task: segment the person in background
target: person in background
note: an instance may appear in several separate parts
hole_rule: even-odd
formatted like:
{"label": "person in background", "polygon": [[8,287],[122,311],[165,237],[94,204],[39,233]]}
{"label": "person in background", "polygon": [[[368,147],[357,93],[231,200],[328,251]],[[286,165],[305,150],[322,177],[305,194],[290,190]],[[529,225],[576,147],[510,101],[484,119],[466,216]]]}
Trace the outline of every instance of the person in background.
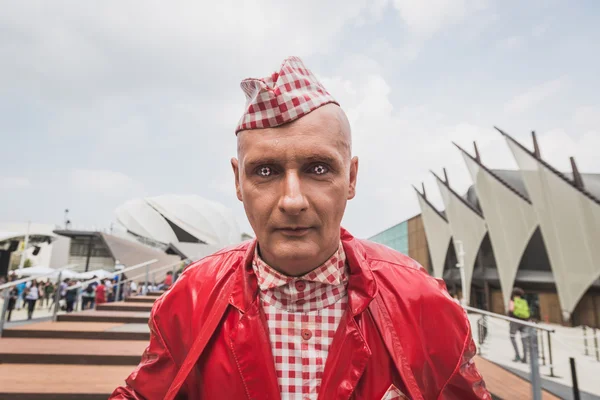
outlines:
{"label": "person in background", "polygon": [[25,299],[27,303],[28,311],[28,320],[31,320],[35,307],[36,302],[39,298],[39,291],[37,281],[33,280],[30,285],[25,291]]}
{"label": "person in background", "polygon": [[171,286],[173,283],[173,275],[172,271],[168,271],[166,274],[164,281],[159,285],[158,286],[158,290],[168,290]]}
{"label": "person in background", "polygon": [[[113,289],[114,293],[115,301],[121,301],[124,299],[125,295],[125,285],[127,284],[123,283],[128,279],[126,273],[122,273],[120,277],[116,277],[114,283],[114,287]],[[117,287],[119,287],[119,295],[117,299]]]}
{"label": "person in background", "polygon": [[106,302],[110,302],[114,301],[113,284],[113,283],[111,279],[105,279],[104,282],[105,292]]}
{"label": "person in background", "polygon": [[27,283],[25,282],[21,282],[21,283],[17,285],[18,297],[16,305],[16,309],[19,310],[24,306],[24,292],[27,287]]}
{"label": "person in background", "polygon": [[48,279],[42,287],[43,296],[43,300],[41,301],[41,305],[42,307],[51,305],[50,304],[50,298],[54,292],[54,286],[52,282]]}
{"label": "person in background", "polygon": [[68,313],[73,312],[74,308],[74,305],[77,299],[77,295],[78,291],[77,283],[72,281],[66,291],[66,297],[65,295],[66,305],[66,312]]}
{"label": "person in background", "polygon": [[60,305],[60,300],[64,300],[66,297],[67,289],[70,283],[70,279],[69,278],[65,278],[60,284],[60,298],[59,303]]}
{"label": "person in background", "polygon": [[96,287],[95,296],[95,301],[96,305],[106,303],[106,287],[103,280],[102,282],[102,279]]}
{"label": "person in background", "polygon": [[[89,283],[83,291],[82,296],[82,310],[93,309],[94,307],[96,292],[96,288],[98,285],[98,281],[94,281]],[[93,279],[98,279],[94,274]]]}
{"label": "person in background", "polygon": [[130,295],[137,295],[138,293],[138,287],[137,283],[133,280],[132,280],[129,285]]}
{"label": "person in background", "polygon": [[[528,343],[529,336],[531,333],[529,327],[528,327],[517,322],[511,321],[509,325],[510,337],[515,353],[514,362],[518,362],[527,363]],[[530,317],[530,309],[526,299],[524,297],[524,292],[522,288],[514,287],[509,305],[509,311],[508,315],[513,318],[528,321]],[[523,357],[520,357],[519,351],[516,339],[517,332],[520,332],[523,349]]]}
{"label": "person in background", "polygon": [[[17,286],[14,286],[10,288],[10,289],[7,308],[7,321],[10,321],[11,319],[12,312],[15,307],[18,297],[18,291],[16,287]],[[10,280],[11,282],[17,279],[15,278],[17,277],[12,276]]]}

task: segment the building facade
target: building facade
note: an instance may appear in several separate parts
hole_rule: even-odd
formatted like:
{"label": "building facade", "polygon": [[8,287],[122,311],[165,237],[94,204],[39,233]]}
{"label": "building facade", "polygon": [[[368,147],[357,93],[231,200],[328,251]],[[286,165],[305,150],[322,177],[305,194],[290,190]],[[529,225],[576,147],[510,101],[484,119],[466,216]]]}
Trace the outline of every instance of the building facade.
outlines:
{"label": "building facade", "polygon": [[[534,318],[547,322],[600,327],[600,245],[600,178],[600,174],[580,174],[572,158],[573,172],[560,173],[541,158],[538,145],[534,135],[534,150],[530,151],[501,130],[520,170],[492,170],[483,165],[476,148],[474,157],[459,147],[474,183],[463,196],[455,192],[449,183],[447,176],[443,179],[435,176],[445,209],[440,211],[430,203],[425,192],[415,189],[422,213],[375,236],[371,239],[388,245],[420,261],[427,260],[429,273],[445,280],[449,290],[472,306],[505,315],[514,288],[519,287],[525,290]],[[419,260],[411,254],[410,244],[424,240],[425,245],[419,245],[428,255],[419,254]],[[460,271],[456,266],[459,262],[464,266],[466,293],[462,293]],[[422,227],[411,231],[408,227],[411,220],[419,220]]]}
{"label": "building facade", "polygon": [[431,273],[431,264],[427,244],[427,240],[421,215],[417,215],[407,220],[393,226],[385,230],[370,238],[371,241],[385,245],[393,249],[409,256],[421,264],[427,271]]}

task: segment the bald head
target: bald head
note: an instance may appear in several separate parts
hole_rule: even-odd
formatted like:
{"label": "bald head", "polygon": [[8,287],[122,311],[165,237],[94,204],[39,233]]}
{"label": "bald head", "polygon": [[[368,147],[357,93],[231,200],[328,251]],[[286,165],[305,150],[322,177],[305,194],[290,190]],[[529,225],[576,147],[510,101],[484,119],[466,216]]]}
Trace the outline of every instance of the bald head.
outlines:
{"label": "bald head", "polygon": [[278,134],[287,135],[300,135],[305,131],[317,132],[321,131],[325,135],[331,135],[333,139],[337,142],[345,157],[345,161],[349,162],[352,156],[352,140],[350,124],[346,115],[342,109],[335,104],[327,104],[315,110],[299,119],[277,127],[240,131],[237,135],[237,154],[240,161],[248,143],[255,140],[260,136],[271,136],[276,130]]}

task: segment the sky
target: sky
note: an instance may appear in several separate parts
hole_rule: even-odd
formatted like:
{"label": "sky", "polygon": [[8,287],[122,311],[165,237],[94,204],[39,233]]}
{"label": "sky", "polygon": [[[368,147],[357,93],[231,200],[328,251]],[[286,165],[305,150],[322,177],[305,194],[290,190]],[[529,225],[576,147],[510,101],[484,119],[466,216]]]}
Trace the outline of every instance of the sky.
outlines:
{"label": "sky", "polygon": [[242,231],[252,232],[236,194],[229,159],[236,154],[235,127],[242,113],[246,98],[238,85],[243,78],[267,76],[278,70],[284,57],[299,55],[346,111],[353,131],[353,151],[360,163],[356,198],[349,202],[342,225],[359,237],[367,238],[420,212],[413,187],[424,183],[429,197],[440,210],[444,207],[431,171],[441,174],[445,166],[452,187],[462,194],[472,182],[456,143],[472,152],[472,141],[477,141],[483,163],[491,168],[516,169],[516,164],[497,126],[531,149],[530,131],[536,130],[543,158],[560,170],[570,171],[569,156],[574,156],[581,172],[600,172],[600,54],[597,50],[600,40],[599,1],[517,0],[344,0],[285,2],[276,0],[171,2],[122,0],[101,2],[0,0],[0,221],[62,224],[64,208],[69,208],[72,226],[90,229],[108,228],[115,219],[114,209],[128,199],[166,194],[194,194],[222,203],[233,210]]}

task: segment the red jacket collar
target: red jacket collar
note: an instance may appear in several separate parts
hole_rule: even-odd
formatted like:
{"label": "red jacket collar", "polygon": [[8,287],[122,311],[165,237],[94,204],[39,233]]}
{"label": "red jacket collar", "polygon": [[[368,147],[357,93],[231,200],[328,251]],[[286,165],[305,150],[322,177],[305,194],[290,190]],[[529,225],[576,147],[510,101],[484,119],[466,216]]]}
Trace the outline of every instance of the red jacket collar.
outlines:
{"label": "red jacket collar", "polygon": [[[340,237],[346,256],[350,272],[348,284],[348,310],[354,315],[361,313],[369,304],[377,292],[377,286],[372,272],[366,258],[365,250],[359,241],[343,228],[340,228]],[[232,278],[236,280],[230,300],[231,304],[244,314],[252,303],[258,299],[258,283],[252,267],[252,261],[256,244],[256,239],[248,242],[243,258]]]}

